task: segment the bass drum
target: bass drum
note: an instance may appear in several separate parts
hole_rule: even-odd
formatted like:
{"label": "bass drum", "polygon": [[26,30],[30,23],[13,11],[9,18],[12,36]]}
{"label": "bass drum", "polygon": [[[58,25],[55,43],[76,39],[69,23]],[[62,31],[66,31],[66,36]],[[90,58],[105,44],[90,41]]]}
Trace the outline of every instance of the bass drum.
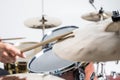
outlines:
{"label": "bass drum", "polygon": [[[66,79],[67,80],[80,80],[78,79],[74,79],[79,77],[75,74],[79,72],[75,70],[77,70],[77,64],[79,64],[71,61],[64,60],[55,55],[53,51],[52,50],[52,45],[56,44],[55,43],[55,42],[56,41],[52,42],[44,46],[42,51],[36,55],[35,56],[29,63],[28,66],[28,70],[32,73],[46,73],[59,76]],[[54,37],[57,36],[64,34],[67,32],[71,32],[73,30],[79,28],[75,26],[65,26],[67,27],[62,27],[54,30],[51,32],[50,32],[44,36],[42,40],[43,40],[43,41]]]}

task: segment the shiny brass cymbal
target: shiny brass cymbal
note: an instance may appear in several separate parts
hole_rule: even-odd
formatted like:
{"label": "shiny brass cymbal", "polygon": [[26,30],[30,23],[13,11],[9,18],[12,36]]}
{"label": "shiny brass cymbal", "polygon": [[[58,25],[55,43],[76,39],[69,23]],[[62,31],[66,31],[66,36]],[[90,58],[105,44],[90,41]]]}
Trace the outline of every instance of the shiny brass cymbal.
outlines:
{"label": "shiny brass cymbal", "polygon": [[45,28],[51,28],[59,26],[62,22],[60,22],[62,21],[56,18],[45,16],[44,17],[44,21],[42,17],[39,17],[28,19],[24,22],[25,25],[30,28],[41,29],[43,29],[43,24]]}
{"label": "shiny brass cymbal", "polygon": [[103,20],[110,18],[112,15],[113,14],[109,12],[105,12],[101,14],[98,12],[92,12],[82,15],[82,17],[80,18],[87,20],[88,21],[92,21],[97,22],[101,20],[102,17],[102,21]]}
{"label": "shiny brass cymbal", "polygon": [[98,62],[113,61],[120,60],[120,37],[116,35],[111,32],[107,32],[103,30],[105,29],[107,25],[109,25],[112,21],[105,20],[100,23],[90,24],[73,31],[73,35],[75,35],[75,37],[66,39],[62,41],[56,43],[53,47],[53,52],[58,56],[62,58],[67,60],[80,62],[82,61],[89,62],[93,61],[94,62]]}
{"label": "shiny brass cymbal", "polygon": [[118,22],[112,22],[106,27],[105,31],[108,32],[116,32],[118,35],[120,32],[120,21],[116,21]]}

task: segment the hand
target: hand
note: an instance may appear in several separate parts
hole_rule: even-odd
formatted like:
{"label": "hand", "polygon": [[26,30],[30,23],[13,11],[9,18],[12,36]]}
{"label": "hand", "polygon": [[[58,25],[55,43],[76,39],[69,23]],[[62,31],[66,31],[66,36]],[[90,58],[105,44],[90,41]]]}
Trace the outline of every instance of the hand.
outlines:
{"label": "hand", "polygon": [[0,42],[0,61],[4,63],[12,63],[16,61],[18,57],[25,58],[25,55],[19,50],[12,45],[7,43]]}

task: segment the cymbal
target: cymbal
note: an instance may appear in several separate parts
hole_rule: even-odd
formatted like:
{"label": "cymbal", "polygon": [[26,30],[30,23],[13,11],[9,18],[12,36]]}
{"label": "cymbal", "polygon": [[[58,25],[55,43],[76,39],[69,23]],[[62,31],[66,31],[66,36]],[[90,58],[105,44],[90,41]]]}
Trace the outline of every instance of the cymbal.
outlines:
{"label": "cymbal", "polygon": [[92,12],[82,15],[82,18],[88,21],[92,21],[96,22],[101,20],[101,17],[103,17],[103,20],[110,18],[112,15],[113,14],[109,12],[105,12],[101,14],[97,12]]}
{"label": "cymbal", "polygon": [[73,35],[75,35],[75,37],[73,38],[69,38],[64,40],[57,43],[53,46],[53,51],[55,54],[63,59],[69,60],[71,61],[75,61],[79,62],[84,61],[102,62],[109,61],[120,60],[120,37],[119,37],[113,33],[111,32],[105,32],[104,29],[105,29],[107,25],[111,23],[111,21],[106,21],[106,20],[100,23],[91,24],[87,25],[84,27],[82,27],[73,31]]}
{"label": "cymbal", "polygon": [[[25,21],[24,24],[30,28],[41,29],[43,29],[43,22],[41,17],[35,17],[37,18],[32,18]],[[45,20],[44,21],[45,28],[50,28],[59,26],[62,22],[60,22],[62,21],[56,18],[45,16],[44,17]]]}
{"label": "cymbal", "polygon": [[116,32],[120,31],[120,21],[116,21],[118,22],[112,22],[106,27],[105,31],[108,32]]}

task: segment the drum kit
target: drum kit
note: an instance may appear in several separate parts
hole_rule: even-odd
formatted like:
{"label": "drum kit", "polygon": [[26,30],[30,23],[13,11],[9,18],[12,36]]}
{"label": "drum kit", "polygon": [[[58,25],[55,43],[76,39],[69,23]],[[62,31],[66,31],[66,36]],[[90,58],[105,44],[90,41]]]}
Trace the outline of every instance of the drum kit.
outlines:
{"label": "drum kit", "polygon": [[[118,11],[113,11],[113,14],[109,12],[105,12],[101,6],[100,11],[96,12],[92,12],[81,16],[82,19],[95,22],[101,21],[100,23],[96,23],[87,25],[84,27],[79,28],[76,26],[66,26],[59,28],[56,29],[50,32],[50,34],[44,34],[44,30],[50,28],[56,27],[60,25],[62,23],[59,19],[55,18],[47,17],[49,16],[42,15],[42,17],[27,19],[24,23],[27,27],[37,29],[42,29],[43,33],[43,37],[41,42],[37,43],[38,42],[28,42],[20,43],[20,44],[16,46],[18,48],[27,55],[27,59],[18,59],[17,63],[13,64],[6,64],[4,65],[6,70],[11,71],[12,71],[11,75],[9,75],[2,78],[9,77],[13,77],[18,76],[22,79],[19,80],[24,80],[23,77],[28,79],[31,80],[33,79],[38,80],[39,77],[40,79],[41,80],[55,80],[65,80],[63,79],[70,80],[96,80],[100,77],[105,75],[106,77],[103,79],[108,80],[114,80],[113,76],[114,74],[113,72],[112,76],[107,76],[105,74],[103,70],[100,75],[96,75],[95,71],[94,70],[92,65],[91,67],[91,62],[95,62],[100,63],[98,62],[116,61],[120,60],[120,54],[119,56],[120,50],[120,34],[119,36],[120,30],[120,25],[119,27],[120,21],[120,16]],[[96,9],[97,8],[93,5],[94,0],[89,0],[90,4]],[[24,72],[29,72],[29,74],[13,74],[16,73],[26,73]],[[102,70],[104,66],[102,62],[101,64],[102,66]],[[118,73],[117,75],[117,79],[119,77]],[[34,78],[29,78],[32,76]],[[120,78],[118,79],[115,80],[119,80]],[[4,80],[6,79],[1,79]]]}

